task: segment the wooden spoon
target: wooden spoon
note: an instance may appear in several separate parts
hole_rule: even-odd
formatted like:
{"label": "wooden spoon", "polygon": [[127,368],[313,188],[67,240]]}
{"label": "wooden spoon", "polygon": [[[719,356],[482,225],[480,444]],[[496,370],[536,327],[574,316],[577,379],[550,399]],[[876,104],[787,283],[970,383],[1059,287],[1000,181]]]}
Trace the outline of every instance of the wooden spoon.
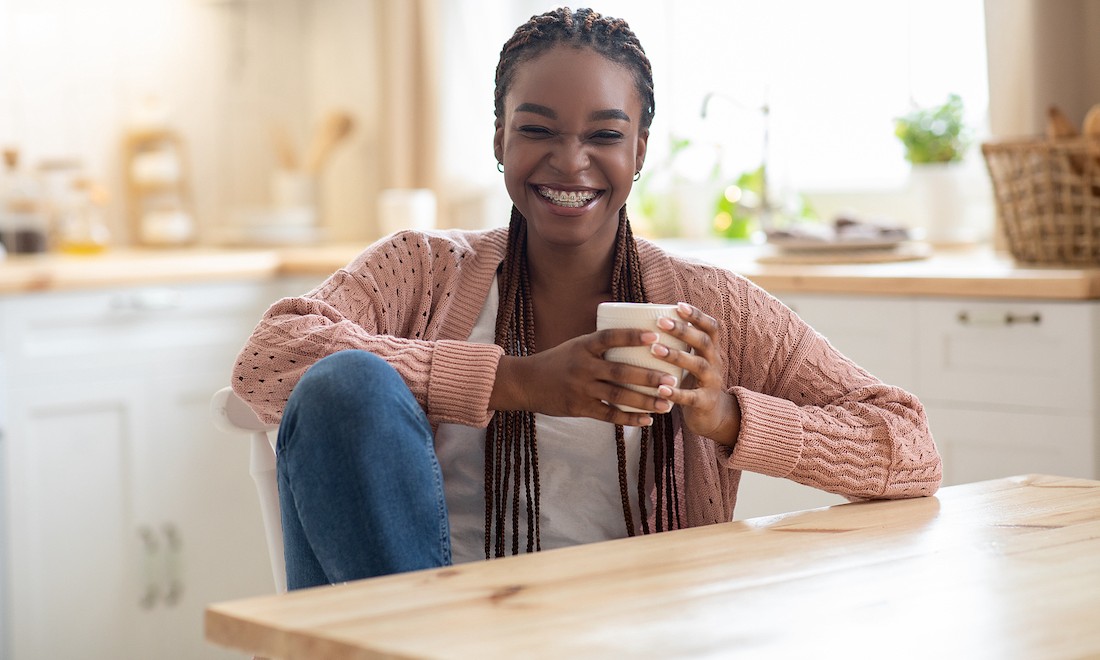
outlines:
{"label": "wooden spoon", "polygon": [[348,113],[336,111],[329,114],[319,127],[310,146],[305,162],[305,171],[310,174],[317,174],[327,158],[338,143],[344,139],[352,130],[354,123],[353,119]]}

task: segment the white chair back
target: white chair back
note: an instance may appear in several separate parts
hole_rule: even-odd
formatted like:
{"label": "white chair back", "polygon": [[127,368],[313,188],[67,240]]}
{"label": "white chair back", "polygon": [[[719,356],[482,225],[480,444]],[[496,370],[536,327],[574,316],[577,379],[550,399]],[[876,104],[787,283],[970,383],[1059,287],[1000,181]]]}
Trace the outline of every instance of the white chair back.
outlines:
{"label": "white chair back", "polygon": [[257,488],[273,576],[277,592],[282,593],[287,592],[285,565],[278,494],[274,439],[277,426],[264,424],[244,401],[235,394],[229,386],[216,392],[211,402],[211,412],[215,426],[225,432],[251,433],[250,473]]}

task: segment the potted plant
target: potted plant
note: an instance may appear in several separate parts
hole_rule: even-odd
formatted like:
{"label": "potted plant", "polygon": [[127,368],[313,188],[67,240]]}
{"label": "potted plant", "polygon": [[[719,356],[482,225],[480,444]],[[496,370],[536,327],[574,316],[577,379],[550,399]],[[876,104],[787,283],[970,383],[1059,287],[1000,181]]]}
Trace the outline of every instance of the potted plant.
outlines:
{"label": "potted plant", "polygon": [[910,190],[913,197],[918,227],[924,230],[925,238],[932,243],[959,243],[977,240],[980,233],[967,218],[967,186],[963,162],[972,140],[972,132],[965,120],[963,100],[956,94],[949,94],[945,102],[939,105],[916,107],[894,120],[895,134],[904,147],[904,157],[910,164]]}
{"label": "potted plant", "polygon": [[914,164],[943,163],[958,162],[962,160],[971,140],[971,132],[964,120],[964,109],[961,97],[951,93],[943,104],[929,107],[916,107],[907,114],[895,119],[895,134],[905,147],[905,159]]}

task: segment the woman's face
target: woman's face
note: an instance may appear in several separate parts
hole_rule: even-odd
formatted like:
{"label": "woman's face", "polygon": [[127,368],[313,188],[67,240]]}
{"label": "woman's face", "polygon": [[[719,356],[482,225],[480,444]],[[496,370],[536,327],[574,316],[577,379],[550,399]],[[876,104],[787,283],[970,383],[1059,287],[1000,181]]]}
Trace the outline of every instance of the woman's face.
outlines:
{"label": "woman's face", "polygon": [[528,221],[529,238],[559,246],[580,246],[595,238],[612,245],[617,228],[619,211],[626,202],[636,172],[642,168],[648,133],[640,127],[641,103],[631,71],[590,49],[557,46],[530,61],[520,64],[504,101],[504,114],[497,124],[494,142],[495,157],[504,165],[505,184],[512,201]]}

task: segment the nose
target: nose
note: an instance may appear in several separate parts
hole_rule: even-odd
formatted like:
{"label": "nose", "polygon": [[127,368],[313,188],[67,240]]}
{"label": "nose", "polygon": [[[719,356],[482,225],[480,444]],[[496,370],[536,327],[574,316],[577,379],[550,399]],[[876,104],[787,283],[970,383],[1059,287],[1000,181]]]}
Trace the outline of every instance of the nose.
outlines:
{"label": "nose", "polygon": [[555,146],[550,155],[550,165],[557,171],[563,174],[571,174],[583,171],[591,165],[590,155],[583,141],[571,136],[562,139]]}

